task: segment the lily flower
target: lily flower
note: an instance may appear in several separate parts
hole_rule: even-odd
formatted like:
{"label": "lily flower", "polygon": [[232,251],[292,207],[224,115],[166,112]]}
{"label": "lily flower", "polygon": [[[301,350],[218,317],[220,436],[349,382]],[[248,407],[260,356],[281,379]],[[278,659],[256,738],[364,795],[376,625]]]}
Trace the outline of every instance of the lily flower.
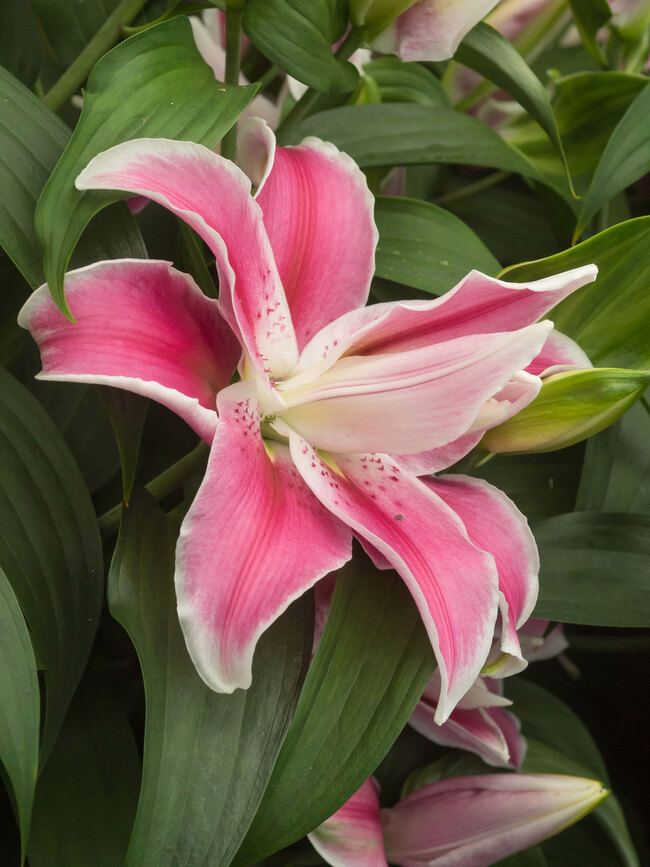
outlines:
{"label": "lily flower", "polygon": [[[368,296],[377,239],[372,198],[360,169],[334,146],[310,137],[294,148],[276,148],[273,134],[263,122],[248,118],[241,126],[241,169],[197,143],[142,138],[121,144],[94,158],[76,181],[78,189],[118,189],[149,197],[185,220],[213,249],[220,280],[220,301],[205,298],[191,278],[162,261],[126,260],[100,262],[67,274],[67,299],[77,322],[72,324],[57,310],[45,286],[33,293],[18,318],[40,345],[44,379],[110,384],[152,397],[183,417],[212,448],[204,481],[180,529],[175,576],[179,618],[191,657],[204,681],[217,692],[249,687],[253,652],[260,635],[299,595],[350,559],[353,532],[379,564],[395,567],[413,595],[438,660],[442,686],[436,717],[442,722],[476,679],[490,649],[498,610],[504,623],[502,648],[519,655],[516,628],[530,616],[537,592],[537,552],[525,520],[504,495],[485,483],[460,477],[424,481],[417,477],[447,467],[472,448],[485,430],[511,416],[535,397],[542,381],[524,369],[546,351],[553,324],[536,321],[552,306],[597,275],[592,265],[526,285],[505,283],[473,272],[441,299],[364,306]],[[228,385],[237,364],[242,381]]]}
{"label": "lily flower", "polygon": [[395,53],[404,61],[443,61],[452,57],[466,34],[498,4],[499,0],[416,0],[401,0],[397,3],[392,0],[351,0],[351,19],[353,24],[364,28],[369,32],[371,48],[382,53]]}

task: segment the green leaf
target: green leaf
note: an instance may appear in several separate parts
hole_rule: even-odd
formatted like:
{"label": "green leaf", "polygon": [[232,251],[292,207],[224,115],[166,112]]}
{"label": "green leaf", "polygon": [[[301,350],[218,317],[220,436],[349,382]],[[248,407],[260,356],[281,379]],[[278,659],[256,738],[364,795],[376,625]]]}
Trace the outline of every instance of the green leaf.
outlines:
{"label": "green leaf", "polygon": [[647,243],[650,217],[641,217],[612,227],[575,247],[553,256],[507,269],[501,276],[519,283],[537,279],[594,262],[600,270],[596,281],[572,294],[548,315],[558,329],[576,340],[596,366],[635,369],[650,368],[650,342],[648,336],[650,325],[650,294],[647,290],[647,274],[650,267],[650,247]]}
{"label": "green leaf", "polygon": [[89,867],[121,867],[127,850],[137,803],[137,794],[140,781],[140,760],[134,736],[126,716],[115,695],[97,679],[84,678],[75,696],[49,759],[38,780],[29,848],[29,867]]}
{"label": "green leaf", "polygon": [[41,64],[41,53],[36,24],[29,0],[12,0],[12,3],[0,3],[0,65],[27,86],[32,86],[38,77]]}
{"label": "green leaf", "polygon": [[571,180],[568,166],[556,119],[547,92],[540,81],[509,40],[504,37],[501,33],[484,22],[481,22],[464,37],[453,59],[477,72],[504,90],[516,100],[543,129],[558,152],[565,167],[569,184]]}
{"label": "green leaf", "polygon": [[650,569],[650,515],[578,512],[552,518],[536,525],[534,531],[541,559],[540,592],[534,616],[563,622],[602,626],[650,627],[650,586],[647,579]]}
{"label": "green leaf", "polygon": [[248,0],[244,10],[243,27],[248,37],[263,54],[294,78],[320,91],[348,93],[354,90],[359,80],[358,72],[353,64],[335,59],[331,46],[341,35],[341,23],[337,10],[337,0]]}
{"label": "green leaf", "polygon": [[[579,191],[587,187],[613,130],[637,95],[644,87],[647,80],[644,76],[617,72],[581,73],[566,76],[555,83],[552,104],[572,178]],[[539,125],[528,117],[512,123],[507,130],[509,141],[523,152],[544,175],[559,180],[564,178],[565,169],[557,151]]]}
{"label": "green leaf", "polygon": [[628,186],[650,171],[650,88],[646,85],[632,103],[616,127],[604,151],[584,202],[575,235],[579,236],[603,205]]}
{"label": "green leaf", "polygon": [[83,50],[118,4],[120,0],[85,0],[81,3],[76,0],[32,0],[33,6],[38,15],[40,22],[52,48],[59,61],[65,66],[69,66]]}
{"label": "green leaf", "polygon": [[394,56],[379,57],[364,65],[363,70],[365,74],[371,76],[379,87],[382,102],[411,102],[425,105],[446,106],[450,105],[447,93],[439,80],[434,74],[419,63],[411,62],[403,62]]}
{"label": "green leaf", "polygon": [[405,198],[377,197],[375,208],[375,217],[380,235],[376,258],[376,275],[438,295],[450,289],[474,268],[489,274],[498,274],[499,264],[482,242],[461,220],[438,206],[418,200]]}
{"label": "green leaf", "polygon": [[227,695],[216,694],[201,681],[188,655],[177,618],[173,580],[175,539],[167,520],[151,496],[136,488],[129,508],[123,511],[123,522],[109,577],[109,607],[135,643],[144,677],[147,706],[142,790],[126,864],[140,867],[174,865],[228,867],[256,811],[289,724],[311,649],[313,630],[309,595],[300,599],[262,637],[254,658],[252,687]]}
{"label": "green leaf", "polygon": [[518,455],[497,455],[481,466],[471,470],[471,475],[484,479],[506,493],[532,523],[573,510],[580,477],[580,453],[573,449],[567,449],[557,453]]}
{"label": "green leaf", "polygon": [[617,423],[590,440],[587,445],[576,505],[578,511],[631,512],[650,513],[650,424],[650,415],[646,407],[637,404]]}
{"label": "green leaf", "polygon": [[80,119],[71,139],[41,195],[36,212],[36,230],[44,250],[44,269],[54,298],[64,312],[68,312],[64,296],[63,279],[69,257],[84,227],[91,217],[108,204],[124,197],[121,192],[79,191],[73,186],[75,178],[94,156],[118,143],[138,137],[163,137],[193,140],[212,148],[233,124],[254,95],[256,87],[230,87],[215,81],[212,71],[202,59],[194,43],[191,28],[186,18],[179,17],[136,34],[106,54],[91,73]]}
{"label": "green leaf", "polygon": [[318,113],[301,122],[291,134],[293,144],[308,135],[315,135],[333,142],[352,157],[362,167],[418,164],[423,163],[455,163],[479,165],[519,173],[525,176],[540,179],[539,172],[525,157],[501,138],[494,130],[475,118],[441,105],[433,111],[429,106],[393,103],[376,105],[345,106]]}
{"label": "green leaf", "polygon": [[594,61],[602,66],[607,66],[607,60],[597,40],[597,32],[608,23],[612,16],[612,11],[607,0],[569,0],[575,21],[585,46]]}
{"label": "green leaf", "polygon": [[41,754],[42,761],[47,756],[86,663],[97,625],[103,597],[102,553],[96,519],[89,495],[80,473],[58,430],[29,392],[4,371],[0,372],[0,565],[9,580],[25,614],[39,667],[45,668],[46,712]]}
{"label": "green leaf", "polygon": [[299,839],[333,814],[371,775],[407,721],[435,666],[429,641],[412,598],[401,579],[392,572],[378,572],[365,557],[353,560],[340,574],[327,622],[301,694],[299,703],[257,815],[233,864],[246,865]]}
{"label": "green leaf", "polygon": [[535,400],[509,420],[487,432],[481,441],[481,447],[491,452],[540,452],[553,451],[575,444],[600,431],[620,418],[643,394],[650,382],[650,371],[623,370],[612,368],[593,368],[555,374],[545,379]]}
{"label": "green leaf", "polygon": [[141,439],[149,403],[147,398],[122,390],[110,388],[100,388],[99,393],[109,415],[118,446],[122,473],[123,491],[123,502],[128,505],[136,474]]}
{"label": "green leaf", "polygon": [[29,835],[38,765],[40,712],[40,703],[36,664],[27,627],[16,597],[4,573],[0,567],[0,699],[3,709],[0,715],[0,759],[11,781],[17,806],[22,843],[24,852]]}
{"label": "green leaf", "polygon": [[[11,75],[0,68],[0,147],[3,157],[0,167],[0,183],[3,193],[0,203],[0,243],[33,288],[44,282],[41,250],[34,228],[34,217],[37,201],[50,173],[66,145],[70,131],[55,114],[45,107],[39,99]],[[146,251],[136,224],[125,206],[120,205],[105,212],[90,228],[79,250],[80,256],[75,264],[80,265],[102,258],[133,257],[146,257]]]}

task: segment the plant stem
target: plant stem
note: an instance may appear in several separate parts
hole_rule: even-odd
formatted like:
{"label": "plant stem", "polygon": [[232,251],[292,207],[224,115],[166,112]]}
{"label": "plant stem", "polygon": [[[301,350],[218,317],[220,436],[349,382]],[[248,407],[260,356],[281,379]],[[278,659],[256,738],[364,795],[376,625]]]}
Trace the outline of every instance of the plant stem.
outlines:
{"label": "plant stem", "polygon": [[263,93],[281,72],[280,68],[273,64],[261,77],[258,81],[259,87],[258,93]]}
{"label": "plant stem", "polygon": [[[173,464],[152,480],[145,487],[158,501],[179,487],[186,478],[204,469],[210,447],[202,441],[195,449]],[[99,517],[98,522],[102,539],[109,539],[118,529],[123,507],[122,502]]]}
{"label": "plant stem", "polygon": [[[241,27],[243,15],[243,8],[238,8],[239,4],[235,5],[227,3],[226,10],[226,50],[225,73],[225,84],[237,86],[239,82],[241,63]],[[220,150],[223,157],[234,161],[236,154],[237,132],[236,123],[224,136],[222,140]]]}
{"label": "plant stem", "polygon": [[[277,139],[281,144],[287,139],[293,130],[313,109],[323,94],[315,88],[309,88],[291,110],[277,130]],[[363,28],[353,27],[335,53],[335,57],[339,60],[346,60],[357,50],[364,40],[365,32]]]}
{"label": "plant stem", "polygon": [[123,26],[129,24],[146,4],[147,0],[122,0],[88,44],[70,66],[43,97],[43,102],[54,111],[58,110],[80,87],[97,61],[111,48],[117,43],[121,35]]}

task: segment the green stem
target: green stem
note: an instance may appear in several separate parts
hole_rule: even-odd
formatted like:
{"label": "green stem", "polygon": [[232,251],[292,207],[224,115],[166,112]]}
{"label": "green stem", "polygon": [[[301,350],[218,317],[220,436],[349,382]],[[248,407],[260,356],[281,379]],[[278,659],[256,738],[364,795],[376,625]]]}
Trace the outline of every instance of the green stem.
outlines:
{"label": "green stem", "polygon": [[[296,127],[316,106],[322,95],[321,91],[310,87],[291,110],[277,130],[277,138],[279,143],[284,143]],[[347,60],[361,45],[365,37],[365,29],[353,27],[335,53],[335,57],[339,60]]]}
{"label": "green stem", "polygon": [[[169,467],[145,486],[155,499],[159,500],[179,487],[186,478],[204,469],[209,451],[209,447],[205,442],[201,442],[194,450]],[[108,539],[118,530],[123,507],[123,504],[119,504],[97,518],[101,535],[104,540]]]}
{"label": "green stem", "polygon": [[504,171],[497,171],[475,182],[466,185],[435,198],[434,201],[436,205],[445,205],[462,199],[493,186],[508,177],[509,173]]}
{"label": "green stem", "polygon": [[73,63],[44,96],[43,101],[48,107],[54,111],[58,110],[80,87],[97,61],[111,48],[117,43],[122,33],[122,27],[129,24],[146,4],[147,0],[122,0]]}
{"label": "green stem", "polygon": [[261,77],[258,82],[259,86],[259,90],[258,93],[263,93],[281,72],[280,68],[273,64]]}
{"label": "green stem", "polygon": [[[243,8],[238,8],[239,4],[235,5],[228,3],[226,7],[226,50],[225,73],[225,83],[236,86],[239,84],[241,61],[241,27],[243,15]],[[237,125],[235,124],[224,136],[221,143],[221,156],[234,161],[236,155],[237,135]]]}

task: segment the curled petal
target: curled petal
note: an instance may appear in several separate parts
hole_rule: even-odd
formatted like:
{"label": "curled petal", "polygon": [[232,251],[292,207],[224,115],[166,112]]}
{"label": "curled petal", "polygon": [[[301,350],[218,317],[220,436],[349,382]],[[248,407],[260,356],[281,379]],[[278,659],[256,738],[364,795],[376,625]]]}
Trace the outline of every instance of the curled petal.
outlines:
{"label": "curled petal", "polygon": [[333,867],[388,867],[384,851],[382,828],[379,816],[379,803],[377,785],[372,777],[331,817],[308,835],[310,842],[325,861]]}
{"label": "curled petal", "polygon": [[562,830],[591,811],[608,793],[599,782],[582,778],[545,774],[521,774],[504,773],[452,778],[426,786],[408,796],[391,809],[381,810],[386,852],[389,862],[406,867],[487,867],[503,858],[529,847]]}
{"label": "curled petal", "polygon": [[549,335],[540,353],[526,369],[530,373],[536,376],[544,377],[570,369],[587,369],[593,366],[588,357],[575,341],[557,330],[553,330]]}
{"label": "curled petal", "polygon": [[422,482],[399,467],[388,455],[329,456],[326,463],[308,443],[285,426],[284,431],[289,436],[292,458],[310,488],[326,507],[378,550],[403,578],[415,600],[438,660],[442,684],[436,719],[442,723],[477,677],[490,648],[498,602],[496,570],[493,558],[473,545],[457,515]]}
{"label": "curled petal", "polygon": [[[302,385],[300,375],[281,384],[279,390],[289,408],[285,416],[286,422],[317,447],[340,453],[385,452],[400,454],[416,454],[454,441],[474,427],[483,428],[512,413],[512,400],[501,401],[492,397],[508,385],[512,377],[538,353],[551,327],[550,323],[540,323],[518,331],[459,338],[442,344],[396,353],[342,358],[326,373],[314,382]],[[480,416],[490,398],[497,411],[487,422]],[[523,390],[529,403],[537,392],[536,388]],[[540,381],[530,378],[536,386]]]}
{"label": "curled petal", "polygon": [[39,379],[86,382],[113,386],[151,397],[179,414],[201,437],[211,442],[216,426],[216,393],[228,384],[241,353],[238,342],[221,316],[216,302],[204,296],[190,277],[177,271],[167,261],[129,260],[104,261],[66,274],[67,301],[77,321],[73,324],[61,314],[52,299],[47,286],[40,287],[25,304],[19,316],[19,324],[30,330],[40,349],[43,367]]}
{"label": "curled petal", "polygon": [[374,255],[378,234],[373,217],[374,199],[369,190],[365,177],[354,161],[331,144],[312,137],[306,139],[297,147],[276,147],[273,135],[262,121],[252,118],[242,123],[238,159],[258,186],[256,198],[263,211],[265,225],[289,304],[298,341],[301,347],[323,327],[341,315],[366,303],[374,267]]}
{"label": "curled petal", "polygon": [[331,571],[343,565],[351,555],[351,534],[348,528],[323,507],[306,486],[293,465],[286,445],[263,441],[259,430],[260,406],[251,383],[242,382],[229,387],[218,396],[219,423],[204,481],[183,523],[178,544],[175,576],[179,618],[191,657],[201,677],[214,691],[227,692],[250,686],[253,652],[260,635],[298,596]]}
{"label": "curled petal", "polygon": [[161,139],[137,139],[116,146],[96,156],[76,179],[77,189],[113,189],[130,191],[150,198],[177,214],[203,237],[215,254],[220,280],[220,306],[225,317],[242,342],[262,379],[270,372],[281,377],[295,366],[297,350],[290,314],[269,241],[264,228],[261,209],[250,195],[250,181],[238,167],[199,144]]}
{"label": "curled petal", "polygon": [[445,295],[431,301],[409,301],[378,304],[348,313],[323,329],[302,351],[297,371],[302,371],[317,366],[322,370],[328,369],[343,355],[364,355],[397,352],[428,346],[460,337],[518,330],[535,322],[571,293],[597,278],[597,268],[593,264],[525,284],[503,282],[474,270]]}
{"label": "curled petal", "polygon": [[447,475],[433,480],[426,480],[426,484],[460,516],[473,543],[494,555],[498,573],[502,627],[501,651],[522,659],[517,630],[529,617],[537,600],[538,586],[539,558],[536,544],[525,517],[505,494],[483,480],[462,476]]}

